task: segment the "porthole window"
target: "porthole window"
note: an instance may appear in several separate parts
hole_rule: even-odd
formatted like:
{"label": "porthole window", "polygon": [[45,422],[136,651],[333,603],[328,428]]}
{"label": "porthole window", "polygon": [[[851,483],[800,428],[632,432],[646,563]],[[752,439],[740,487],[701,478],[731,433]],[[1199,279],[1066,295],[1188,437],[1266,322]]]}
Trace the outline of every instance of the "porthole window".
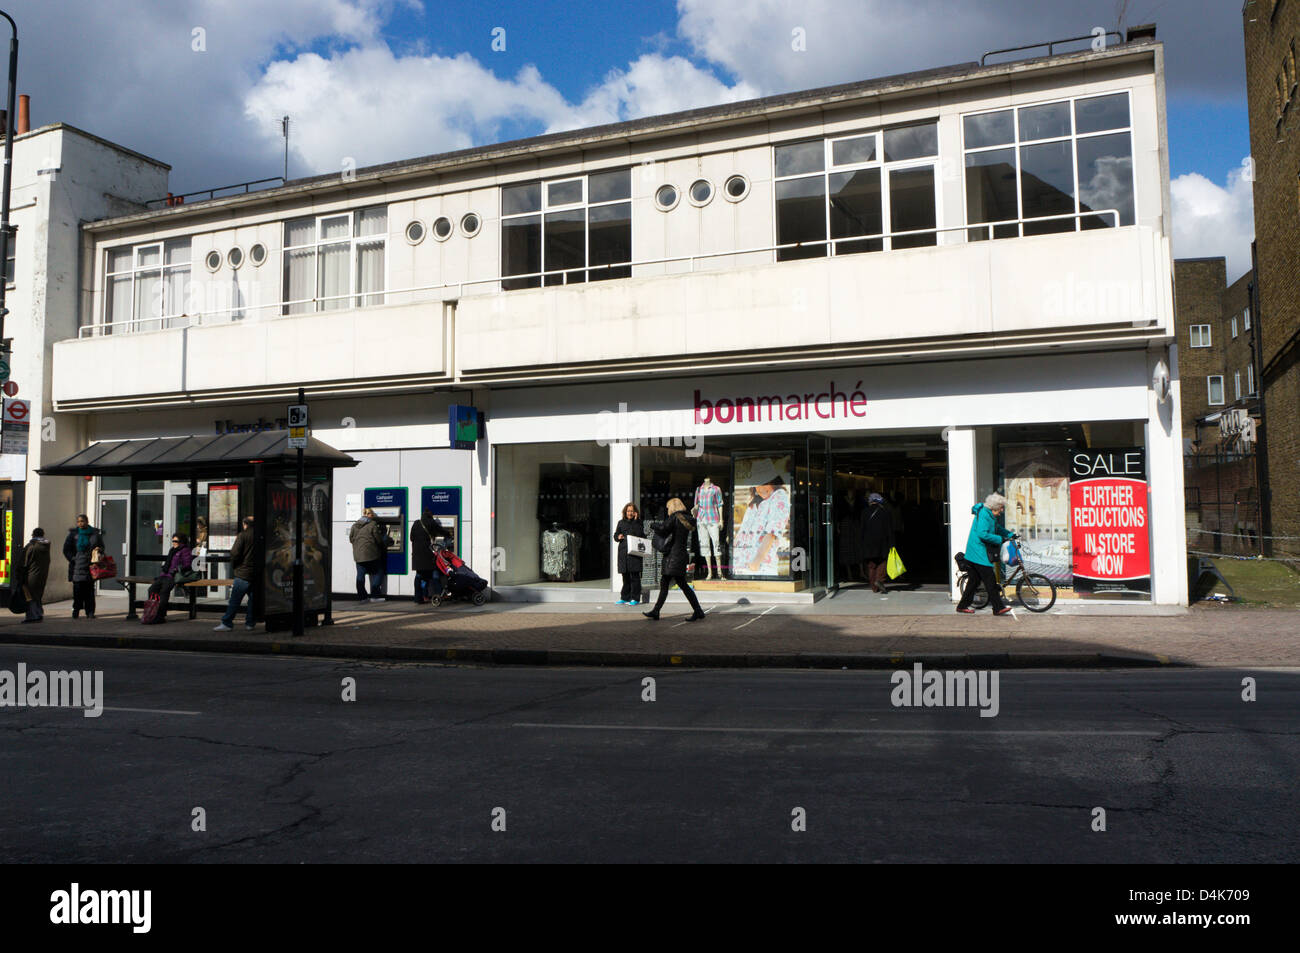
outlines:
{"label": "porthole window", "polygon": [[425,227],[422,222],[416,220],[410,222],[405,229],[405,237],[408,242],[413,245],[417,245],[425,239],[426,232]]}
{"label": "porthole window", "polygon": [[229,249],[226,258],[227,262],[232,269],[237,269],[242,265],[244,258],[244,252],[237,246]]}
{"label": "porthole window", "polygon": [[205,265],[210,272],[215,272],[220,269],[222,262],[222,256],[219,251],[211,250],[205,257]]}
{"label": "porthole window", "polygon": [[256,266],[260,266],[266,261],[267,255],[267,251],[265,245],[259,242],[252,245],[249,250],[249,260]]}
{"label": "porthole window", "polygon": [[749,189],[749,181],[742,175],[737,174],[728,178],[724,186],[724,194],[728,201],[736,202],[741,200],[747,196]]}
{"label": "porthole window", "polygon": [[679,198],[678,190],[674,186],[666,184],[660,187],[655,194],[655,202],[657,207],[662,211],[667,211],[672,209],[678,204]]}
{"label": "porthole window", "polygon": [[449,218],[444,216],[436,219],[432,225],[432,233],[434,238],[439,241],[445,241],[452,235],[453,229],[453,225]]}
{"label": "porthole window", "polygon": [[476,235],[480,229],[481,223],[479,216],[474,213],[467,213],[461,220],[462,233],[467,237],[472,237]]}
{"label": "porthole window", "polygon": [[713,186],[708,180],[698,179],[690,186],[689,193],[690,200],[693,205],[700,207],[707,205],[711,200],[713,196]]}

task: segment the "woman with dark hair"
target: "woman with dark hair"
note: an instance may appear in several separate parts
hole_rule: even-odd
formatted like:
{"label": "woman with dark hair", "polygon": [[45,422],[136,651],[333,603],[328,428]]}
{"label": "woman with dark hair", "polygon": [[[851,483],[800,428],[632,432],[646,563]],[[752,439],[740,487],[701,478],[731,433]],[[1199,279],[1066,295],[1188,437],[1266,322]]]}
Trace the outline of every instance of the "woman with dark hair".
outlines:
{"label": "woman with dark hair", "polygon": [[628,502],[623,509],[621,518],[612,537],[618,543],[617,558],[617,570],[622,576],[621,596],[618,605],[635,605],[640,604],[642,597],[641,576],[642,568],[642,556],[628,553],[628,536],[644,537],[644,526],[641,520],[639,511],[634,503]]}
{"label": "woman with dark hair", "polygon": [[653,529],[657,536],[666,537],[669,542],[664,558],[660,590],[654,609],[643,614],[649,619],[657,620],[670,586],[676,582],[694,610],[688,621],[703,619],[705,615],[688,580],[694,568],[690,557],[693,543],[696,537],[696,525],[681,498],[671,498],[667,504],[667,518],[654,524]]}
{"label": "woman with dark hair", "polygon": [[148,590],[150,596],[159,595],[160,601],[157,619],[160,623],[165,621],[169,597],[181,574],[191,572],[193,555],[185,533],[174,533],[171,540],[171,548],[165,558],[162,571]]}

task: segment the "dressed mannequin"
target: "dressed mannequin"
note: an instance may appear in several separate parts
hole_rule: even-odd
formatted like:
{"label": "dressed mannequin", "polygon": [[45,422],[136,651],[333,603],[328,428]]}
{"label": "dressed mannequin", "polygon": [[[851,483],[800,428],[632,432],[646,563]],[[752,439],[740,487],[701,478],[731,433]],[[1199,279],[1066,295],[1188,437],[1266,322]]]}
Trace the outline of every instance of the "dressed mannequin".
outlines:
{"label": "dressed mannequin", "polygon": [[707,579],[711,580],[715,578],[715,563],[717,578],[722,578],[722,555],[720,541],[723,497],[720,488],[712,482],[711,478],[706,476],[700,486],[696,489],[692,514],[696,517],[700,556],[707,561],[708,570]]}

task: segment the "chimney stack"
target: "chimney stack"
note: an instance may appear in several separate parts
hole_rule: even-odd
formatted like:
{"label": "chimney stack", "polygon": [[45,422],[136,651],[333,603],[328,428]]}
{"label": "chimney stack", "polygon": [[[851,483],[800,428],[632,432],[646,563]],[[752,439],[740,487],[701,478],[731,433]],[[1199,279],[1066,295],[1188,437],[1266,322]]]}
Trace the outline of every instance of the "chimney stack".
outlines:
{"label": "chimney stack", "polygon": [[30,96],[26,94],[19,95],[18,113],[15,134],[20,135],[30,131]]}

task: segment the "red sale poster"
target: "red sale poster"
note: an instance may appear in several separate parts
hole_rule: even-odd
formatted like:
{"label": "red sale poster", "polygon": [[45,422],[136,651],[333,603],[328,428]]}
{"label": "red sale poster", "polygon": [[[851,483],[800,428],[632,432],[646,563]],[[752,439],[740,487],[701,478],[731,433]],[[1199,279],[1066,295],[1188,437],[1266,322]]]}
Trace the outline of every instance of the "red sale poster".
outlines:
{"label": "red sale poster", "polygon": [[1072,561],[1074,588],[1082,592],[1131,591],[1149,592],[1151,575],[1148,485],[1145,470],[1145,453],[1139,448],[1077,451],[1072,455],[1070,484]]}

